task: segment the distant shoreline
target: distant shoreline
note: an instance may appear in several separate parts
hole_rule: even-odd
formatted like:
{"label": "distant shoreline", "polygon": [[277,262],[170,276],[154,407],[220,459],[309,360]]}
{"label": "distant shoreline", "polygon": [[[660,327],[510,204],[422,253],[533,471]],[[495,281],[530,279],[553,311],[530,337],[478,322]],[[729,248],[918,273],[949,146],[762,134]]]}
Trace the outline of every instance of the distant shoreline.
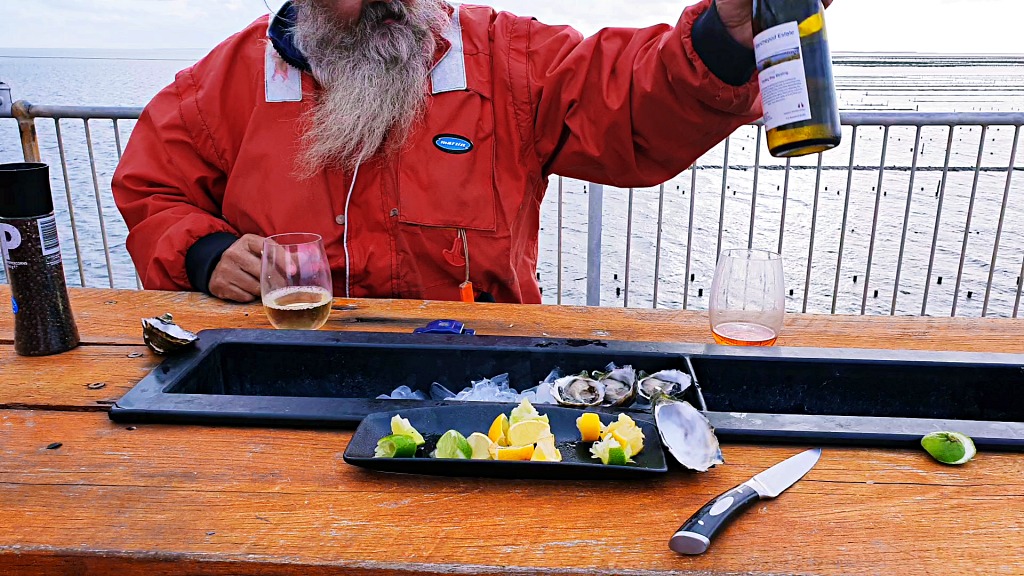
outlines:
{"label": "distant shoreline", "polygon": [[[890,66],[945,67],[971,65],[984,66],[1024,66],[1024,53],[927,53],[905,52],[834,52],[833,61],[836,66]],[[196,48],[176,49],[99,49],[77,48],[30,48],[0,47],[0,58],[50,59],[163,61],[185,61],[194,62],[207,54],[209,50]]]}

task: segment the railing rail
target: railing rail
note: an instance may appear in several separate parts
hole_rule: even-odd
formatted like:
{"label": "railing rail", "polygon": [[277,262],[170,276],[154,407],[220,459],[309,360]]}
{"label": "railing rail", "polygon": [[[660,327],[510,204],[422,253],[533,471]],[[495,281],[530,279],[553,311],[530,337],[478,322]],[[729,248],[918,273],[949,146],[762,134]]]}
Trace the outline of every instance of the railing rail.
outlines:
{"label": "railing rail", "polygon": [[[557,178],[557,201],[543,206],[558,212],[549,237],[551,261],[543,261],[545,301],[632,306],[703,308],[716,255],[728,244],[770,248],[784,254],[790,268],[790,310],[832,313],[919,313],[907,302],[911,289],[920,294],[919,314],[934,313],[936,292],[951,300],[938,309],[956,316],[977,289],[984,299],[967,313],[1018,317],[1024,268],[1024,194],[1014,180],[1017,153],[1024,113],[843,113],[844,148],[815,157],[783,161],[761,154],[766,142],[760,121],[736,132],[680,176],[652,189],[618,189]],[[143,108],[131,107],[35,105],[21,100],[4,109],[4,86],[0,83],[0,117],[17,119],[24,160],[41,160],[37,119],[52,119],[54,144],[47,147],[59,157],[67,207],[65,217],[73,240],[75,269],[81,286],[91,285],[88,276],[100,275],[108,286],[123,285],[110,252],[115,248],[123,261],[123,223],[112,206],[106,174],[117,164],[95,150],[93,127],[109,122],[117,161],[123,149],[122,126],[138,118]],[[96,224],[87,241],[75,212],[83,203],[72,187],[91,186]],[[79,125],[80,120],[89,168],[88,180],[77,177],[85,159],[69,153],[64,132]],[[585,255],[565,233],[570,219],[586,216],[577,236],[585,232]],[[97,240],[102,244],[103,264],[88,262],[85,254],[98,252]],[[938,156],[924,148],[936,140],[946,143]],[[875,173],[869,197],[862,173]],[[970,157],[962,151],[964,139],[977,145]],[[943,282],[946,273],[955,276],[951,294]],[[855,292],[841,283],[844,277],[858,285]],[[1012,127],[1012,138],[1004,137],[1001,127]],[[654,272],[650,286],[639,279]],[[624,237],[609,231],[624,225]],[[934,181],[935,195],[923,194]],[[580,183],[586,202],[578,203]],[[112,245],[110,227],[118,226]],[[828,196],[834,189],[841,203]],[[1006,176],[996,186],[992,177]],[[865,238],[855,229],[869,229]],[[901,199],[895,207],[889,195]],[[986,235],[980,240],[979,221]]]}

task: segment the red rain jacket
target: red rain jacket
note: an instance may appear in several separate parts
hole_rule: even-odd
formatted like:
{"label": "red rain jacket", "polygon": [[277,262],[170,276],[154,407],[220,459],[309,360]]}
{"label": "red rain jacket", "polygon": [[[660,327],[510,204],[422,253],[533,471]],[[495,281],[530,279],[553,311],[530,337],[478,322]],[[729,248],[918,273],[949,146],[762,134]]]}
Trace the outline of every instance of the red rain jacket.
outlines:
{"label": "red rain jacket", "polygon": [[[678,174],[737,127],[761,116],[756,78],[739,88],[724,83],[708,70],[694,50],[690,35],[695,21],[712,0],[685,9],[676,27],[661,25],[643,29],[606,29],[584,40],[577,31],[478,6],[460,6],[468,89],[431,95],[428,111],[397,158],[374,158],[360,167],[348,218],[352,296],[458,300],[466,261],[458,229],[467,232],[473,286],[502,302],[540,303],[536,274],[540,206],[551,174],[623,187],[656,185]],[[301,116],[311,108],[317,87],[311,75],[302,72],[303,99],[299,102],[266,102],[263,66],[268,24],[266,16],[224,42],[198,63],[182,72],[146,106],[113,179],[113,195],[131,231],[126,244],[146,289],[190,290],[185,267],[186,251],[200,238],[218,232],[266,235],[288,232],[313,232],[323,236],[337,295],[345,295],[345,261],[342,243],[344,205],[352,174],[329,169],[306,181],[293,176]],[[446,153],[433,144],[436,135],[456,134],[472,141],[473,151],[463,154]]]}

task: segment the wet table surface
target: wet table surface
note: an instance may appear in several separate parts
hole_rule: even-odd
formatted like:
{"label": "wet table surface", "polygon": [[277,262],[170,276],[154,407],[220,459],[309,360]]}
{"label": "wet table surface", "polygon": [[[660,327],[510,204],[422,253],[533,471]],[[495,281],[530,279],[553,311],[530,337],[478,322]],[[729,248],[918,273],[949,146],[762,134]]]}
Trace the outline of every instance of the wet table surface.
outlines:
{"label": "wet table surface", "polygon": [[[936,464],[923,451],[826,447],[818,466],[777,500],[762,501],[724,531],[704,556],[682,557],[667,549],[668,537],[689,515],[713,497],[807,446],[724,444],[726,464],[701,475],[673,470],[659,479],[636,481],[532,481],[390,475],[348,466],[341,460],[352,432],[336,430],[114,424],[106,409],[161,361],[142,344],[139,319],[172,311],[180,324],[194,331],[210,328],[270,328],[259,305],[233,305],[192,293],[71,289],[71,297],[83,344],[68,353],[42,358],[19,357],[13,352],[13,316],[0,313],[0,573],[147,574],[795,574],[1019,574],[1024,568],[1024,453],[984,453],[962,468]],[[663,310],[473,304],[388,300],[337,300],[325,330],[408,332],[436,318],[458,318],[481,334],[709,343],[706,313]],[[1024,353],[1024,320],[789,315],[778,345]],[[10,298],[9,287],[0,285],[0,303]]]}

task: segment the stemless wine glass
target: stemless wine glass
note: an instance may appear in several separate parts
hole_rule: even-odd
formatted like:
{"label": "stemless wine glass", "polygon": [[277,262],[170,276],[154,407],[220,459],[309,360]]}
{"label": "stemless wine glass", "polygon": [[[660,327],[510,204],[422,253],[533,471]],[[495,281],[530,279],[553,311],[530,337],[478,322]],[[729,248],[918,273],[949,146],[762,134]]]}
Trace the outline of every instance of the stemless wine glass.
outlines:
{"label": "stemless wine glass", "polygon": [[784,278],[781,255],[770,251],[746,249],[733,249],[723,251],[719,258],[712,285],[710,297],[710,322],[715,341],[720,344],[748,346],[770,346],[774,344],[782,327],[785,309]]}
{"label": "stemless wine glass", "polygon": [[331,273],[322,239],[319,235],[307,233],[290,233],[270,236],[264,240],[261,269],[261,292],[263,305],[271,324],[277,329],[293,329],[316,330],[325,324],[330,312],[333,297]]}

